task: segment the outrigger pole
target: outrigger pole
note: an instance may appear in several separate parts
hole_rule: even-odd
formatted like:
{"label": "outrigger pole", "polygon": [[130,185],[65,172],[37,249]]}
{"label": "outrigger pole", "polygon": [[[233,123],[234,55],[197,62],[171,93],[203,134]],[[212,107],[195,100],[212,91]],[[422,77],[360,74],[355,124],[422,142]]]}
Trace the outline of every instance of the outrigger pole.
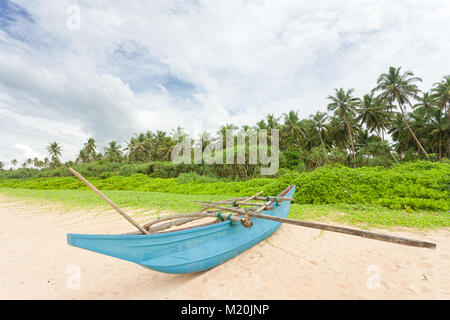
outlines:
{"label": "outrigger pole", "polygon": [[121,209],[102,193],[94,186],[78,173],[78,172],[71,168],[68,169],[87,186],[93,191],[101,198],[105,201],[119,213],[141,232],[145,234],[149,234],[150,233],[146,230],[135,221]]}
{"label": "outrigger pole", "polygon": [[284,218],[258,213],[266,208],[264,207],[270,203],[270,201],[256,210],[245,210],[236,208],[216,206],[217,205],[208,204],[208,208],[215,208],[215,209],[228,211],[244,215],[248,215],[251,217],[264,219],[284,223],[300,226],[347,234],[367,238],[416,247],[435,249],[437,244],[429,242],[386,235],[355,229],[335,226],[292,219]]}

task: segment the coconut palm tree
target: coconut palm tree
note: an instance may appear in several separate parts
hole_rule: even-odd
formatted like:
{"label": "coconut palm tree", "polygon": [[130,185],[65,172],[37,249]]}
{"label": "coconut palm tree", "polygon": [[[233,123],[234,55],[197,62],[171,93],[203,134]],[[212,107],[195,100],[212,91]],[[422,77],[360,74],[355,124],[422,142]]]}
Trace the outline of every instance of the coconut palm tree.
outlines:
{"label": "coconut palm tree", "polygon": [[352,132],[350,123],[355,114],[355,107],[359,102],[360,100],[352,95],[354,90],[350,89],[346,91],[342,88],[338,89],[335,89],[335,96],[328,96],[328,99],[332,101],[332,102],[328,104],[328,111],[334,111],[335,117],[341,119],[347,128],[349,140],[351,144],[351,148],[354,160],[356,158],[353,134]]}
{"label": "coconut palm tree", "polygon": [[48,167],[50,162],[48,158],[46,156],[43,161],[43,167]]}
{"label": "coconut palm tree", "polygon": [[110,141],[108,147],[105,147],[105,155],[108,160],[112,162],[120,162],[122,159],[122,155],[121,146],[116,142],[118,141]]}
{"label": "coconut palm tree", "polygon": [[0,162],[0,170],[3,170],[4,166],[4,164],[1,160]]}
{"label": "coconut palm tree", "polygon": [[267,125],[264,119],[262,120],[261,120],[256,123],[256,128],[254,129],[267,129]]}
{"label": "coconut palm tree", "polygon": [[197,147],[201,149],[202,151],[203,152],[212,140],[212,138],[210,133],[206,131],[203,131],[199,136],[199,138],[197,142]]}
{"label": "coconut palm tree", "polygon": [[284,121],[284,123],[282,127],[282,130],[286,138],[290,137],[293,142],[298,146],[300,146],[302,139],[302,135],[299,116],[298,115],[298,111],[297,111],[292,110],[287,113],[283,113]]}
{"label": "coconut palm tree", "polygon": [[442,160],[443,149],[443,145],[445,141],[449,141],[449,134],[450,132],[449,123],[446,118],[446,115],[440,107],[436,107],[428,109],[430,114],[429,130],[429,134],[432,146],[437,146],[439,156],[439,160]]}
{"label": "coconut palm tree", "polygon": [[136,162],[142,162],[151,160],[151,144],[150,146],[151,139],[149,136],[149,132],[145,133],[147,134],[141,133],[138,135],[136,134],[134,138],[133,136],[127,144],[126,150],[128,151],[128,155],[130,160]]}
{"label": "coconut palm tree", "polygon": [[46,148],[50,157],[55,165],[60,164],[61,162],[59,158],[61,155],[62,146],[61,146],[56,142],[51,142]]}
{"label": "coconut palm tree", "polygon": [[395,144],[395,148],[396,152],[400,154],[404,152],[413,147],[416,148],[416,144],[413,138],[404,122],[402,114],[399,112],[395,112],[390,124],[388,132],[396,143]]}
{"label": "coconut palm tree", "polygon": [[273,114],[268,114],[266,118],[267,125],[267,129],[277,129],[281,126],[280,125],[278,121],[279,121],[280,117],[276,118]]}
{"label": "coconut palm tree", "polygon": [[372,132],[375,132],[381,140],[384,140],[384,132],[388,126],[390,120],[392,116],[390,112],[389,112],[381,99],[373,96],[373,94],[366,94],[363,98],[358,106],[357,110],[358,114],[357,119],[361,124],[365,124],[367,128]]}
{"label": "coconut palm tree", "polygon": [[411,128],[406,118],[404,104],[409,104],[412,108],[411,98],[419,99],[418,94],[420,91],[414,82],[423,81],[418,77],[414,77],[413,71],[406,71],[401,74],[401,67],[396,68],[391,66],[388,72],[381,74],[377,81],[377,85],[373,90],[373,92],[380,91],[379,97],[390,107],[394,107],[394,102],[396,102],[398,107],[400,108],[402,117],[405,124],[420,150],[424,153],[427,158],[429,158],[427,153]]}
{"label": "coconut palm tree", "polygon": [[81,164],[88,163],[90,162],[90,158],[88,153],[87,153],[85,149],[83,149],[79,151],[79,153],[76,158],[75,161],[77,164]]}
{"label": "coconut palm tree", "polygon": [[18,161],[17,159],[16,159],[12,159],[11,161],[11,165],[15,167],[16,165],[17,167]]}
{"label": "coconut palm tree", "polygon": [[324,142],[323,136],[326,135],[326,134],[328,130],[327,125],[328,116],[327,114],[323,112],[317,111],[315,114],[310,116],[310,118],[313,122],[313,124],[317,130],[318,131],[320,140],[323,146]]}
{"label": "coconut palm tree", "polygon": [[88,163],[96,160],[97,155],[96,150],[95,138],[88,138],[87,142],[85,143],[82,152],[83,150],[84,163]]}
{"label": "coconut palm tree", "polygon": [[231,132],[231,135],[235,136],[234,135],[234,130],[238,129],[238,127],[233,124],[226,124],[221,126],[219,131],[217,131],[218,139],[223,139],[223,148],[226,148],[227,138],[227,132]]}
{"label": "coconut palm tree", "polygon": [[449,122],[450,122],[450,107],[448,107],[448,106],[450,102],[450,75],[444,76],[444,77],[442,81],[434,84],[434,88],[431,89],[432,95],[437,101],[439,107],[443,110],[444,114],[447,114]]}

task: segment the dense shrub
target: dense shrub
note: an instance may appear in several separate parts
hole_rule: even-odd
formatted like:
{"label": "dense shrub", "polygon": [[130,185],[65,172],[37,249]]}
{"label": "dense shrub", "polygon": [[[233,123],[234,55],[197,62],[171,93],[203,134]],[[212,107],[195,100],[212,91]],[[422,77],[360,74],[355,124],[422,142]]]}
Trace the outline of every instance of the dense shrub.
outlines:
{"label": "dense shrub", "polygon": [[[392,166],[391,168],[377,167],[350,168],[340,165],[322,167],[310,172],[286,170],[284,174],[276,178],[256,178],[243,181],[229,181],[208,176],[203,176],[195,172],[182,174],[177,178],[151,178],[145,173],[140,173],[129,176],[118,176],[105,173],[100,177],[92,177],[88,179],[100,189],[111,190],[134,190],[191,194],[230,195],[250,195],[262,190],[266,194],[276,195],[282,191],[287,185],[294,184],[298,187],[295,194],[296,203],[311,204],[341,203],[379,205],[391,208],[409,208],[419,210],[435,210],[446,211],[450,209],[450,162],[437,163],[422,161],[417,161]],[[39,189],[84,189],[85,187],[79,180],[73,177],[55,177],[23,180],[17,179],[0,179],[0,187]],[[168,173],[171,169],[166,168]]]}

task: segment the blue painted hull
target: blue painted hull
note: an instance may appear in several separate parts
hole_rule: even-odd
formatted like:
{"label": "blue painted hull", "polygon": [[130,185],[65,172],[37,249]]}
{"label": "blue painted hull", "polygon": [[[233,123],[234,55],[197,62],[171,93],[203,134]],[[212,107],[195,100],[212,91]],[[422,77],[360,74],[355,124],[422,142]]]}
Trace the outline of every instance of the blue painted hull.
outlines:
{"label": "blue painted hull", "polygon": [[[114,257],[133,262],[150,269],[165,273],[180,274],[197,272],[207,270],[221,264],[253,246],[271,235],[280,227],[281,223],[262,219],[252,219],[254,225],[248,230],[241,225],[231,226],[229,221],[194,228],[171,232],[147,235],[100,235],[78,234],[67,234],[68,244]],[[263,213],[285,218],[289,214],[290,201],[284,201],[270,211],[261,211]],[[292,187],[285,195],[292,198],[296,186]]]}

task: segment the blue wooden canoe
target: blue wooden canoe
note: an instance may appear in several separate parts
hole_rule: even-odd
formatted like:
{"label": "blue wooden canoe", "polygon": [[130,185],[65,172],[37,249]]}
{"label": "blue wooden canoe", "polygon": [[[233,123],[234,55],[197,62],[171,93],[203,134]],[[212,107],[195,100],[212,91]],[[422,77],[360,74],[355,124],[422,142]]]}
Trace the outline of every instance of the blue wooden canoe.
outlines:
{"label": "blue wooden canoe", "polygon": [[[144,267],[165,273],[180,274],[197,272],[207,270],[223,263],[255,245],[271,235],[280,227],[281,223],[263,219],[252,218],[253,226],[247,229],[240,225],[232,226],[229,221],[178,230],[146,235],[101,235],[79,234],[67,234],[68,244],[107,255],[136,263]],[[290,201],[283,201],[273,209],[262,213],[284,218],[288,215],[290,207]],[[295,186],[290,186],[278,196],[293,197]]]}

